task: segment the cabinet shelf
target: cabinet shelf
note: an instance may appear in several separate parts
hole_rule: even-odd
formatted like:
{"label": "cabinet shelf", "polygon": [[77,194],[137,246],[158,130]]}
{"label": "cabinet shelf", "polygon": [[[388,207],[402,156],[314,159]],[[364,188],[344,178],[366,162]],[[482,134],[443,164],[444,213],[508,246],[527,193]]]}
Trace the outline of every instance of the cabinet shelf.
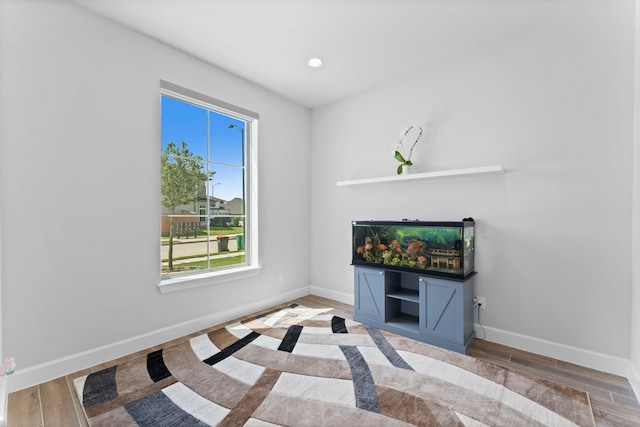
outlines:
{"label": "cabinet shelf", "polygon": [[439,171],[401,175],[373,178],[362,179],[342,181],[338,181],[336,186],[348,186],[377,183],[422,180],[452,177],[471,176],[500,174],[504,173],[503,165],[494,165],[492,166],[479,167],[460,169]]}
{"label": "cabinet shelf", "polygon": [[386,322],[389,326],[400,328],[418,333],[419,331],[419,317],[404,313],[400,313]]}
{"label": "cabinet shelf", "polygon": [[398,291],[387,294],[387,297],[406,301],[418,303],[419,301],[419,292],[406,289],[407,290]]}

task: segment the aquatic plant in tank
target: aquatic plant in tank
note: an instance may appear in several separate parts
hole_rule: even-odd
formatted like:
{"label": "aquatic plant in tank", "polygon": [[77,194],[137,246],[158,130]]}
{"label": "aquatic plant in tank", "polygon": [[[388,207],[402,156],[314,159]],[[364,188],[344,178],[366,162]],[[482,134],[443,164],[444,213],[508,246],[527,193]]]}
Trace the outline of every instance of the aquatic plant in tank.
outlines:
{"label": "aquatic plant in tank", "polygon": [[352,263],[356,265],[367,265],[407,271],[458,278],[465,278],[473,273],[474,229],[475,224],[471,218],[458,222],[392,221],[353,221],[352,226],[353,254]]}

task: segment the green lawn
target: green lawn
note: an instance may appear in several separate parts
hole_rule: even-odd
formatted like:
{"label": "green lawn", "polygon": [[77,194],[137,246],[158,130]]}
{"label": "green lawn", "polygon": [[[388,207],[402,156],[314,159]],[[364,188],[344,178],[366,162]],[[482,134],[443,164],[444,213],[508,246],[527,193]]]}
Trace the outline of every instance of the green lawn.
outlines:
{"label": "green lawn", "polygon": [[[212,227],[210,230],[210,235],[216,235],[241,234],[245,231],[243,227]],[[204,236],[207,233],[203,233]]]}
{"label": "green lawn", "polygon": [[[173,258],[174,262],[176,261],[192,259],[193,258],[198,258],[207,257],[207,253],[202,253],[204,254],[188,255],[189,256],[175,257]],[[231,254],[235,252],[243,252],[241,251],[227,251],[229,252],[224,252],[224,254]],[[168,262],[168,258],[163,258],[162,257],[161,262]],[[212,253],[211,256],[215,256],[215,253]]]}
{"label": "green lawn", "polygon": [[[238,264],[243,264],[246,260],[245,254],[236,256],[233,257],[211,258],[210,263],[210,268],[214,268]],[[186,263],[174,264],[174,268],[184,268],[184,270],[189,270],[199,268],[203,270],[209,268],[208,264],[206,260],[201,261]],[[162,268],[162,273],[168,273],[168,267],[164,266]]]}

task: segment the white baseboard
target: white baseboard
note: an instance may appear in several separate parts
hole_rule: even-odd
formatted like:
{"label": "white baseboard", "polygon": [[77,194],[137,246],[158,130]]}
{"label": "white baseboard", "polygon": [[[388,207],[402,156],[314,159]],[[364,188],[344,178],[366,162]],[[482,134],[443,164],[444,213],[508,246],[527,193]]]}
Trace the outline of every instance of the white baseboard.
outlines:
{"label": "white baseboard", "polygon": [[310,294],[330,299],[346,304],[353,305],[354,301],[354,295],[342,292],[314,286],[310,286]]}
{"label": "white baseboard", "polygon": [[630,362],[630,375],[626,377],[629,379],[631,385],[634,390],[637,400],[639,400],[640,402],[640,374],[631,361]]}
{"label": "white baseboard", "polygon": [[486,332],[485,340],[526,351],[532,352],[540,355],[564,361],[585,367],[602,371],[626,377],[632,382],[632,376],[638,377],[634,372],[630,359],[626,359],[545,340],[486,326],[480,327],[479,323],[473,325],[476,333],[476,337],[483,337]]}
{"label": "white baseboard", "polygon": [[11,377],[7,385],[8,392],[12,392],[41,383],[109,361],[208,328],[282,303],[309,295],[310,291],[309,287],[305,286],[272,297],[261,301],[231,308],[205,316],[118,342],[34,366],[16,371]]}

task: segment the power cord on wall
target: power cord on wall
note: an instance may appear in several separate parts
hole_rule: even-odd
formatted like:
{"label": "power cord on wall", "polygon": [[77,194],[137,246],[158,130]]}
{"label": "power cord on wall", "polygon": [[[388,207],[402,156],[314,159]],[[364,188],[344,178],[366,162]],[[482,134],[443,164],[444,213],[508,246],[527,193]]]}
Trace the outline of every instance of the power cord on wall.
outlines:
{"label": "power cord on wall", "polygon": [[485,339],[486,337],[486,333],[484,328],[480,320],[480,309],[482,304],[478,302],[476,302],[475,301],[474,306],[477,307],[477,315],[478,323],[482,330],[483,334],[484,335],[480,338],[481,337],[476,337],[479,339]]}

